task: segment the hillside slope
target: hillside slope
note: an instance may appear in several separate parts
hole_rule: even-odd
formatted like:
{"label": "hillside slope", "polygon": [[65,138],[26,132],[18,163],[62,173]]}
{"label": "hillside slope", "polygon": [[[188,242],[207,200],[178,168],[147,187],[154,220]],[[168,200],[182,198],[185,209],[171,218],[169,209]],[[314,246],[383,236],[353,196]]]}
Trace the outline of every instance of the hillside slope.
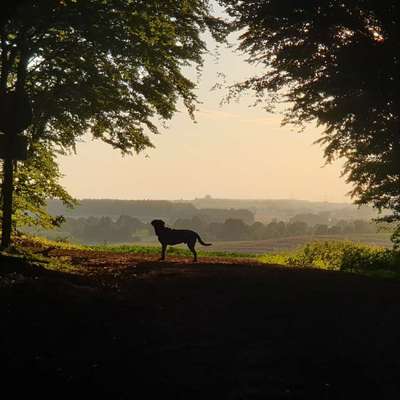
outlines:
{"label": "hillside slope", "polygon": [[16,399],[21,393],[38,394],[42,397],[65,398],[75,397],[129,399],[141,394],[141,398],[208,399],[339,399],[371,397],[378,399],[393,399],[399,396],[400,353],[398,343],[400,332],[400,282],[373,279],[349,274],[312,270],[300,270],[253,264],[252,260],[206,259],[195,265],[186,259],[177,258],[161,263],[154,257],[59,249],[51,254],[71,263],[69,268],[59,271],[25,269],[26,273],[10,273],[14,265],[0,273],[0,316],[3,327],[0,332],[3,390],[10,386]]}

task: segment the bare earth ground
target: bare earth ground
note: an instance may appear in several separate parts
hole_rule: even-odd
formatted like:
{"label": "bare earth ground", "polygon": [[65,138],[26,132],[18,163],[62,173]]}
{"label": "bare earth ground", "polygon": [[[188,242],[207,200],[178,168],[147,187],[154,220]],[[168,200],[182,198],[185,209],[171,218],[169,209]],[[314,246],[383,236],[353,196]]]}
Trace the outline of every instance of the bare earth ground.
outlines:
{"label": "bare earth ground", "polygon": [[363,399],[398,399],[400,394],[399,368],[400,364],[400,282],[374,279],[350,274],[312,270],[300,270],[255,264],[250,260],[201,259],[196,265],[182,258],[159,262],[155,258],[97,252],[55,250],[50,254],[68,260],[75,266],[69,273],[25,268],[23,273],[9,274],[19,267],[0,260],[0,314],[1,392],[12,389],[10,398],[20,398],[27,393],[31,398],[142,399],[164,398],[183,399]]}

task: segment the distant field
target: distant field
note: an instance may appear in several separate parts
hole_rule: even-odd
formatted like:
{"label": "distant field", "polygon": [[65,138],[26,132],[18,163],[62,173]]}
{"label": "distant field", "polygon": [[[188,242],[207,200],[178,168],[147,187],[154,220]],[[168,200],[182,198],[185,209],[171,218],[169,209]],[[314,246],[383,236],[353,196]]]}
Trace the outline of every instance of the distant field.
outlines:
{"label": "distant field", "polygon": [[[213,251],[211,252],[219,251],[236,253],[257,254],[261,254],[269,252],[277,252],[295,249],[313,241],[345,240],[349,240],[354,242],[391,248],[392,246],[389,233],[380,233],[378,234],[368,234],[338,235],[301,236],[282,238],[254,241],[226,241],[214,242],[213,246],[207,247],[198,245],[198,248],[206,252]],[[140,242],[134,243],[143,246],[149,245],[153,246],[158,244],[158,242],[147,243]],[[182,247],[180,244],[175,247]]]}

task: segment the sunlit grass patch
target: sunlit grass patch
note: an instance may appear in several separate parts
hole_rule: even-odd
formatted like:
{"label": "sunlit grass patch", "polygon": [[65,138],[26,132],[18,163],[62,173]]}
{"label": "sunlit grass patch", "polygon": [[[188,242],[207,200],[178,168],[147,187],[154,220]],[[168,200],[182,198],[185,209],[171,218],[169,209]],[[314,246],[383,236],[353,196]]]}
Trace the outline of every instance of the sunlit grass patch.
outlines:
{"label": "sunlit grass patch", "polygon": [[[108,245],[86,246],[84,248],[98,251],[102,251],[140,255],[152,255],[159,256],[161,251],[161,246],[149,246],[131,245],[125,244],[127,245]],[[199,257],[206,257],[241,258],[256,258],[258,255],[233,252],[214,251],[216,252],[208,251],[196,250]],[[193,256],[191,252],[184,247],[176,246],[169,246],[167,250],[167,255],[182,257],[187,257],[191,258]]]}
{"label": "sunlit grass patch", "polygon": [[97,245],[83,246],[88,250],[109,252],[125,254],[150,255],[156,255],[160,253],[160,249],[155,246],[144,246],[124,244],[118,245],[109,245]]}
{"label": "sunlit grass patch", "polygon": [[30,247],[35,246],[46,248],[52,248],[70,250],[83,250],[87,249],[87,246],[82,245],[74,243],[64,240],[53,240],[38,236],[24,235],[16,238],[16,245],[18,248],[25,247],[24,243],[29,243]]}
{"label": "sunlit grass patch", "polygon": [[266,254],[259,257],[260,261],[266,263],[276,263],[284,265],[300,267],[311,267],[330,270],[358,272],[379,273],[385,271],[391,274],[395,273],[400,275],[400,253],[394,250],[375,246],[370,246],[347,241],[325,241],[323,242],[312,242],[297,250],[291,252],[274,254]]}

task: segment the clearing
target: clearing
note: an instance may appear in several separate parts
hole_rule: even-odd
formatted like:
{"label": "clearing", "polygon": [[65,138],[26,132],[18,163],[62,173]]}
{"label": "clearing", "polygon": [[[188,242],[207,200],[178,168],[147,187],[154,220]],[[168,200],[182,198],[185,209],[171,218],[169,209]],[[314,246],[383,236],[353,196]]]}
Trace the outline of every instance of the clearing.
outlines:
{"label": "clearing", "polygon": [[[400,393],[400,350],[400,281],[377,279],[345,273],[262,265],[250,259],[201,258],[195,265],[189,259],[168,257],[167,262],[158,262],[156,256],[120,254],[96,251],[53,249],[49,254],[53,260],[48,269],[32,267],[21,260],[0,259],[0,316],[2,324],[0,339],[2,390],[11,389],[15,399],[25,394],[58,399],[75,397],[121,399],[145,398],[202,399],[344,399],[370,397],[377,399],[396,399]],[[69,267],[53,268],[54,260],[68,261]]]}

